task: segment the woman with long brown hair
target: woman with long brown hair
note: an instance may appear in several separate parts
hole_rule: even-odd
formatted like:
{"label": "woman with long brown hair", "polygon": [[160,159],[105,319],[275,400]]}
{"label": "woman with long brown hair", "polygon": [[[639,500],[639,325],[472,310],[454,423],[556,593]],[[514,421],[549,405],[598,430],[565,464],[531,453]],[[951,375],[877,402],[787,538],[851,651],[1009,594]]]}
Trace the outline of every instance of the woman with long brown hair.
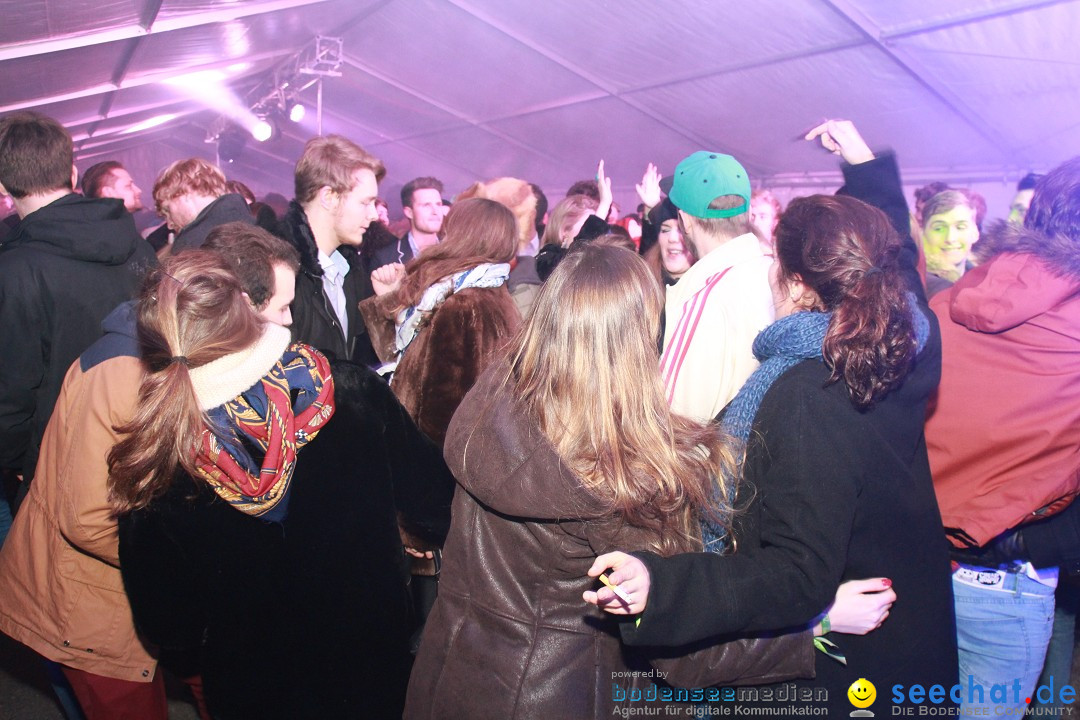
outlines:
{"label": "woman with long brown hair", "polygon": [[361,310],[380,358],[393,370],[392,388],[422,431],[441,445],[449,421],[462,398],[494,356],[521,324],[521,317],[506,288],[510,262],[517,253],[516,222],[510,210],[496,201],[472,197],[454,204],[444,221],[440,243],[425,250],[407,266],[403,274],[389,266],[373,272],[373,281],[378,297],[361,302]]}
{"label": "woman with long brown hair", "polygon": [[291,341],[288,328],[261,321],[220,255],[197,249],[173,257],[151,275],[135,309],[144,370],[135,417],[117,430],[125,437],[109,452],[109,489],[119,525],[119,563],[137,629],[159,649],[162,663],[184,675],[201,670],[208,708],[213,718],[400,717],[409,667],[410,612],[403,550],[394,518],[436,543],[444,536],[451,483],[437,448],[420,434],[382,381],[367,369],[346,363],[331,365],[317,350]]}
{"label": "woman with long brown hair", "polygon": [[[693,642],[722,633],[754,633],[801,626],[832,614],[827,606],[841,582],[857,578],[889,578],[898,600],[877,614],[878,629],[863,637],[833,638],[847,664],[819,653],[813,687],[827,687],[830,714],[849,713],[847,689],[860,678],[904,688],[889,699],[896,705],[914,706],[912,686],[952,688],[957,679],[957,654],[946,543],[930,477],[923,427],[927,404],[940,376],[940,335],[915,270],[916,250],[906,230],[907,212],[893,156],[875,158],[849,123],[830,121],[810,133],[844,155],[845,194],[794,199],[782,216],[776,231],[777,263],[771,280],[779,319],[757,336],[753,350],[762,363],[721,415],[722,426],[747,443],[737,505],[747,507],[734,523],[734,554],[686,554],[673,558],[615,553],[598,557],[591,574],[615,567],[610,579],[634,600],[624,604],[605,588],[586,598],[617,614],[641,614],[639,625],[623,625],[623,639],[634,646]],[[959,698],[946,696],[933,701],[953,706]],[[887,214],[856,197],[878,203]]]}

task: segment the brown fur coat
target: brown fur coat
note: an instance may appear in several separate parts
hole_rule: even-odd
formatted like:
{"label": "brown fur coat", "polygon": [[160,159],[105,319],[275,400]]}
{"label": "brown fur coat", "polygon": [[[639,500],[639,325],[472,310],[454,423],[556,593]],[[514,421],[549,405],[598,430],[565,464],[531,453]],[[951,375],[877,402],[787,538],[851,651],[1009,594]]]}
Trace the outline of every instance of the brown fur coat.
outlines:
{"label": "brown fur coat", "polygon": [[[392,389],[422,431],[441,446],[450,420],[461,401],[479,376],[497,355],[521,324],[520,314],[505,286],[495,288],[467,288],[449,296],[428,319],[401,358],[392,382]],[[394,349],[394,322],[396,295],[391,294],[361,302],[360,308],[379,357],[384,361],[392,360]]]}

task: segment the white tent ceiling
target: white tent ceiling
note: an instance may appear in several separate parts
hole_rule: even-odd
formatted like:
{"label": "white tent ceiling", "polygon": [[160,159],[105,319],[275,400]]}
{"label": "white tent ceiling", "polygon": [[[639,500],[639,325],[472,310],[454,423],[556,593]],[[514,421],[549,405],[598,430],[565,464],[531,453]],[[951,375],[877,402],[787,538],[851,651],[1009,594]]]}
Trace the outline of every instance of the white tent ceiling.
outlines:
{"label": "white tent ceiling", "polygon": [[[345,134],[384,159],[389,171],[383,194],[391,200],[402,183],[417,175],[437,175],[452,194],[478,179],[510,174],[538,182],[556,200],[574,180],[592,176],[596,159],[605,158],[623,203],[633,203],[633,184],[650,160],[668,171],[682,156],[701,148],[731,152],[743,161],[757,184],[784,186],[830,182],[835,160],[795,138],[825,117],[851,117],[873,144],[897,149],[908,180],[1011,181],[1031,168],[1044,170],[1080,151],[1080,0],[1022,0],[578,0],[0,0],[0,113],[30,107],[56,117],[73,131],[80,169],[107,157],[122,160],[146,189],[166,162],[192,155],[214,158],[215,146],[205,142],[208,127],[221,115],[208,82],[195,86],[174,81],[197,71],[217,71],[240,99],[321,34],[343,38],[343,74],[324,83],[324,131]],[[304,141],[315,133],[314,112],[276,141],[249,144],[227,173],[261,191],[290,193],[292,169]],[[177,117],[158,127],[126,133],[136,124],[167,113]],[[314,87],[303,96],[313,106]]]}

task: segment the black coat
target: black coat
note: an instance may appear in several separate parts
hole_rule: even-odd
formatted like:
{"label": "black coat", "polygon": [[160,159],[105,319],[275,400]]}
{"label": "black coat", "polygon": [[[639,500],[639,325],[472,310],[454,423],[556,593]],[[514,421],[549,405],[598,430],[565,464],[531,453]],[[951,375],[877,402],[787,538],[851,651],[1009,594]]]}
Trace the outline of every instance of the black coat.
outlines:
{"label": "black coat", "polygon": [[365,256],[365,260],[368,270],[371,271],[388,264],[397,263],[407,264],[414,258],[408,232],[399,239],[381,223],[372,223],[365,234],[363,247],[361,254]]}
{"label": "black coat", "polygon": [[311,345],[333,359],[343,359],[369,366],[380,365],[358,308],[359,302],[373,295],[369,270],[355,249],[344,245],[337,249],[351,266],[344,280],[348,337],[343,333],[340,323],[323,289],[323,271],[318,259],[318,250],[312,231],[302,207],[294,201],[280,224],[278,234],[290,242],[298,251],[301,261],[301,266],[296,278],[295,297],[291,306],[293,319],[291,328],[293,341]]}
{"label": "black coat", "polygon": [[255,220],[244,198],[237,193],[228,193],[219,197],[208,205],[187,225],[175,237],[172,250],[174,254],[184,250],[196,249],[202,246],[210,232],[218,226],[231,222],[241,222],[254,225]]}
{"label": "black coat", "polygon": [[[898,598],[885,624],[866,636],[831,635],[848,659],[846,667],[819,652],[816,679],[806,686],[827,688],[832,715],[851,712],[845,691],[859,677],[877,683],[880,700],[873,711],[887,706],[892,684],[952,687],[958,676],[955,626],[947,545],[932,485],[923,429],[926,405],[940,378],[941,340],[936,320],[926,305],[915,270],[913,242],[905,234],[904,270],[930,324],[930,336],[904,383],[867,412],[856,410],[843,383],[826,384],[830,372],[820,360],[805,360],[782,374],[766,392],[753,423],[737,505],[746,509],[736,519],[737,552],[728,557],[704,554],[679,556],[665,560],[643,554],[653,582],[647,609],[638,628],[623,627],[626,640],[633,644],[686,642],[721,633],[752,632],[804,625],[828,608],[840,582],[878,576],[891,578]],[[887,157],[845,170],[848,195],[879,201],[896,226],[907,220],[895,205],[904,203],[893,158]]]}
{"label": "black coat", "polygon": [[448,527],[453,480],[437,448],[419,433],[386,384],[371,371],[354,365],[334,364],[336,413],[318,436],[299,452],[285,520],[279,525],[242,513],[218,499],[206,483],[185,476],[148,507],[120,518],[120,555],[123,577],[138,630],[162,649],[162,663],[183,675],[197,669],[183,660],[199,649],[207,702],[214,718],[400,718],[410,665],[409,640],[412,627],[407,583],[409,576],[395,516],[400,511],[404,527],[441,545]]}
{"label": "black coat", "polygon": [[0,374],[0,467],[18,469],[28,481],[34,473],[40,442],[68,368],[102,333],[101,322],[119,303],[132,299],[146,271],[158,263],[153,251],[137,232],[134,223],[121,201],[113,199],[89,199],[71,193],[27,215],[0,248],[0,333],[5,345],[3,370]]}

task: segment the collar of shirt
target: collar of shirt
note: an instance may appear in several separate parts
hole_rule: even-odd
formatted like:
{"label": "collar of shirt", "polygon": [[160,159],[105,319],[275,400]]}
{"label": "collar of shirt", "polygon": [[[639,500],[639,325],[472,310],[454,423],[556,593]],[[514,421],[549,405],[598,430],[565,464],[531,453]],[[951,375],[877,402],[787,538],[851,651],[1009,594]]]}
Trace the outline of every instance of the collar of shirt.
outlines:
{"label": "collar of shirt", "polygon": [[319,249],[318,258],[320,265],[326,276],[333,284],[338,285],[350,270],[350,266],[347,260],[336,249],[331,255],[327,255]]}

